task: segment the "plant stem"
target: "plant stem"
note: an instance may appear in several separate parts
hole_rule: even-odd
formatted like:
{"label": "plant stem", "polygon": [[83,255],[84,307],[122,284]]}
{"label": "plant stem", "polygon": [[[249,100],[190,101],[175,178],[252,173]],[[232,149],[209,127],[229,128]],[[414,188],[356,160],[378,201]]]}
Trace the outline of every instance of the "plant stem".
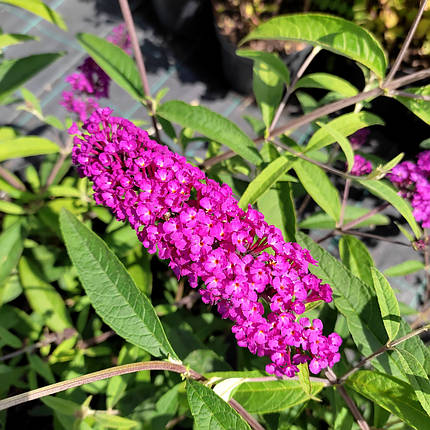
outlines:
{"label": "plant stem", "polygon": [[273,129],[276,125],[285,107],[291,95],[295,91],[295,86],[310,64],[317,54],[321,51],[321,47],[315,46],[311,52],[304,61],[291,82],[287,89],[283,99],[280,104],[275,114],[272,122],[269,128],[269,135]]}
{"label": "plant stem", "polygon": [[135,27],[128,0],[118,0],[121,10],[131,42],[134,55],[141,80],[147,105],[149,110],[157,140],[160,142],[160,139],[158,125],[155,114],[154,106],[150,97],[150,90],[146,70]]}
{"label": "plant stem", "polygon": [[421,0],[420,6],[417,14],[414,19],[414,20],[405,40],[401,49],[394,63],[394,64],[386,78],[383,84],[383,88],[388,86],[397,72],[403,59],[416,31],[416,30],[424,12],[425,8],[427,4],[427,0]]}
{"label": "plant stem", "polygon": [[393,96],[398,96],[415,99],[427,101],[430,101],[430,96],[415,94],[403,91],[396,90],[392,90],[388,93]]}
{"label": "plant stem", "polygon": [[26,191],[26,187],[20,182],[16,180],[16,178],[6,169],[1,166],[0,167],[0,177],[1,177],[8,183],[13,187],[21,191]]}
{"label": "plant stem", "polygon": [[341,230],[343,225],[344,219],[345,211],[349,194],[350,187],[351,181],[350,179],[346,179],[343,196],[342,203],[339,220],[338,226]]}
{"label": "plant stem", "polygon": [[[68,380],[49,385],[1,400],[0,401],[0,411],[33,400],[58,393],[76,387],[115,376],[127,374],[147,370],[160,370],[169,371],[181,374],[192,379],[203,382],[208,380],[204,376],[189,368],[181,364],[164,361],[149,361],[122,365],[91,373]],[[264,430],[264,428],[256,421],[254,417],[250,414],[235,400],[231,399],[229,403],[248,423],[253,430]]]}
{"label": "plant stem", "polygon": [[342,231],[346,231],[352,228],[376,214],[381,212],[385,209],[390,205],[388,202],[384,202],[384,203],[378,206],[365,214],[354,220],[348,223],[341,228],[339,229]]}
{"label": "plant stem", "polygon": [[65,147],[60,151],[60,155],[53,167],[46,181],[45,185],[42,186],[39,192],[42,194],[51,186],[64,163],[71,152],[73,147],[73,137],[69,136]]}
{"label": "plant stem", "polygon": [[[265,140],[270,139],[291,129],[299,127],[308,124],[319,117],[327,115],[360,102],[369,98],[373,98],[384,94],[384,90],[380,88],[376,88],[365,92],[362,92],[355,96],[328,104],[317,109],[307,114],[288,122],[283,126],[277,128],[272,131],[267,138],[261,137],[253,139],[254,143],[260,143]],[[389,90],[398,88],[418,81],[430,77],[430,69],[426,69],[394,80],[384,88]],[[208,159],[199,166],[206,170],[219,162],[226,160],[237,154],[233,151],[229,150],[224,153]]]}
{"label": "plant stem", "polygon": [[340,234],[348,234],[361,237],[369,238],[386,242],[399,245],[405,246],[407,247],[411,247],[411,244],[398,241],[390,239],[377,235],[365,232],[363,232],[355,230],[346,230],[348,231],[340,230],[335,230],[335,233]]}
{"label": "plant stem", "polygon": [[340,378],[338,379],[337,383],[340,384],[344,383],[348,377],[349,377],[357,371],[368,362],[373,359],[387,351],[387,350],[392,349],[409,339],[420,334],[425,331],[430,330],[430,324],[426,325],[413,331],[405,335],[384,345],[376,351],[370,355],[364,358],[357,364]]}
{"label": "plant stem", "polygon": [[334,372],[328,367],[325,373],[328,379],[332,385],[336,385],[337,390],[344,400],[351,412],[361,430],[370,430],[370,428],[356,405],[343,386],[339,385],[338,384],[337,378]]}

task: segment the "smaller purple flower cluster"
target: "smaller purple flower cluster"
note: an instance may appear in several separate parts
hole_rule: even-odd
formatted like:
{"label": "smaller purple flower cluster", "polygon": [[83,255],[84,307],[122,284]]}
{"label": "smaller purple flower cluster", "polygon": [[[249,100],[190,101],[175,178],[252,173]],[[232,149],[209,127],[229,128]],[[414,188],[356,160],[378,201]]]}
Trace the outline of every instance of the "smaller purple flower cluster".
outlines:
{"label": "smaller purple flower cluster", "polygon": [[430,151],[425,151],[418,154],[417,163],[406,161],[399,164],[393,168],[391,173],[387,176],[390,180],[399,190],[399,194],[410,201],[413,209],[414,216],[417,222],[421,222],[424,228],[430,228]]}
{"label": "smaller purple flower cluster", "polygon": [[[106,73],[98,66],[92,58],[87,57],[84,61],[78,68],[79,71],[66,77],[66,81],[70,84],[71,90],[63,92],[60,104],[65,107],[67,111],[75,113],[81,121],[85,121],[99,106],[97,100],[101,98],[109,96],[109,89],[110,79]],[[131,55],[131,43],[124,24],[121,24],[112,30],[112,34],[108,36],[107,40],[123,49],[127,54]]]}
{"label": "smaller purple flower cluster", "polygon": [[125,119],[112,117],[108,108],[95,111],[83,127],[87,133],[81,134],[75,125],[70,131],[74,136],[73,161],[82,176],[87,176],[93,183],[95,201],[112,209],[118,220],[128,220],[145,248],[151,253],[158,251],[160,258],[170,260],[170,266],[178,277],[187,276],[191,286],[198,289],[204,303],[215,305],[223,318],[228,318],[234,322],[233,330],[239,346],[248,348],[253,354],[269,357],[271,361],[265,369],[271,374],[293,376],[298,372],[298,363],[308,362],[311,372],[316,373],[340,360],[338,351],[342,341],[337,332],[324,337],[322,322],[318,319],[298,318],[306,310],[306,304],[319,300],[332,301],[331,287],[309,272],[308,265],[317,263],[307,250],[294,243],[286,243],[279,229],[266,223],[262,214],[250,207],[246,212],[239,208],[230,187],[207,178],[202,171],[186,162],[185,158],[148,138],[148,134]]}
{"label": "smaller purple flower cluster", "polygon": [[363,176],[371,173],[372,171],[372,166],[370,162],[360,155],[356,154],[355,156],[354,154],[354,162],[353,166],[351,170],[351,174],[355,176]]}

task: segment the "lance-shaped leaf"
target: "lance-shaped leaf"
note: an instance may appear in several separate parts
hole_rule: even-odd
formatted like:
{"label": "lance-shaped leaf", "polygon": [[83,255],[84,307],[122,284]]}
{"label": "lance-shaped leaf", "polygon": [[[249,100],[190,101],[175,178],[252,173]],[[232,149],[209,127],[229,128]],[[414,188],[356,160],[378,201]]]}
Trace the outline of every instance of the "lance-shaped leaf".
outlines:
{"label": "lance-shaped leaf", "polygon": [[61,15],[40,0],[1,0],[0,3],[4,3],[24,9],[31,13],[41,17],[43,19],[57,26],[63,30],[67,32],[67,27]]}
{"label": "lance-shaped leaf", "polygon": [[425,266],[422,261],[418,260],[408,260],[396,265],[390,267],[384,271],[384,275],[394,277],[399,276],[403,276],[414,273],[423,269]]}
{"label": "lance-shaped leaf", "polygon": [[283,174],[287,172],[293,165],[293,157],[282,155],[271,162],[251,181],[242,196],[239,202],[239,207],[246,210],[249,204],[253,204],[281,178]]}
{"label": "lance-shaped leaf", "polygon": [[422,407],[410,385],[394,377],[373,371],[363,370],[357,372],[349,377],[346,381],[346,385],[362,395],[398,417],[413,428],[419,430],[430,428],[430,417]]}
{"label": "lance-shaped leaf", "polygon": [[202,106],[193,106],[181,101],[168,101],[160,106],[157,111],[158,115],[170,121],[191,129],[215,141],[225,145],[248,161],[256,165],[260,164],[262,160],[252,140],[238,127],[226,118],[219,114],[214,112],[207,108]]}
{"label": "lance-shaped leaf", "polygon": [[24,236],[21,222],[16,222],[3,231],[0,236],[0,284],[1,286],[11,272],[16,266],[23,250]]}
{"label": "lance-shaped leaf", "polygon": [[[323,212],[316,212],[299,223],[299,227],[303,229],[334,229],[336,226],[335,221]],[[346,224],[364,215],[369,212],[369,209],[363,207],[353,206],[347,206],[345,210],[344,219],[344,223]],[[358,227],[364,227],[378,225],[389,225],[391,221],[387,216],[380,214],[375,214],[355,226]]]}
{"label": "lance-shaped leaf", "polygon": [[290,80],[289,71],[277,54],[265,52],[246,50],[238,50],[236,54],[254,60],[253,71],[253,89],[256,100],[262,114],[262,117],[267,129],[271,124],[276,110],[281,100],[284,84],[288,85]]}
{"label": "lance-shaped leaf", "polygon": [[403,370],[415,392],[416,395],[423,408],[430,417],[430,382],[426,373],[420,362],[416,359],[414,355],[398,347],[395,351],[395,355],[399,360],[403,368]]}
{"label": "lance-shaped leaf", "polygon": [[411,208],[410,204],[405,199],[398,195],[396,190],[392,186],[387,183],[382,181],[372,180],[363,180],[357,179],[357,181],[365,188],[373,194],[378,197],[389,202],[393,206],[395,207],[406,220],[417,238],[421,237],[421,230],[414,218]]}
{"label": "lance-shaped leaf", "polygon": [[326,174],[321,168],[310,163],[304,160],[296,160],[293,165],[293,167],[302,185],[317,204],[331,217],[336,221],[339,221],[341,207],[339,193]]}
{"label": "lance-shaped leaf", "polygon": [[345,156],[347,163],[347,172],[350,172],[353,167],[354,163],[354,152],[350,143],[347,137],[346,137],[335,128],[334,128],[329,124],[324,124],[320,122],[317,122],[317,125],[324,129],[330,135],[334,138],[341,148]]}
{"label": "lance-shaped leaf", "polygon": [[391,286],[385,278],[375,267],[371,267],[371,272],[380,310],[384,325],[390,341],[394,339],[399,331],[401,318],[398,301]]}
{"label": "lance-shaped leaf", "polygon": [[72,327],[69,315],[61,296],[52,285],[48,284],[42,279],[34,262],[22,256],[19,263],[19,277],[27,300],[34,311],[44,318],[47,326],[54,332],[61,332],[66,329]]}
{"label": "lance-shaped leaf", "polygon": [[358,89],[353,85],[346,80],[335,75],[330,74],[326,73],[313,73],[305,76],[298,80],[295,86],[295,89],[304,88],[316,88],[323,89],[339,93],[345,97],[350,97],[354,96],[358,93]]}
{"label": "lance-shaped leaf", "polygon": [[311,391],[308,395],[304,390],[300,382],[296,380],[281,380],[277,381],[257,382],[245,382],[238,387],[233,396],[249,413],[272,413],[281,411],[304,402],[317,395],[323,388],[325,384],[319,383],[311,382]]}
{"label": "lance-shaped leaf", "polygon": [[151,354],[158,357],[164,354],[177,358],[167,338],[160,321],[150,301],[137,287],[121,262],[100,238],[69,212],[63,209],[60,216],[61,229],[69,255],[76,269],[87,294],[96,311],[106,323],[115,330],[118,334],[131,343],[142,348]]}
{"label": "lance-shaped leaf", "polygon": [[242,430],[250,430],[249,426],[235,410],[209,388],[195,381],[188,379],[186,387],[188,402],[198,430],[229,430],[233,429]]}
{"label": "lance-shaped leaf", "polygon": [[44,54],[38,54],[18,59],[4,60],[0,65],[0,101],[4,100],[9,95],[16,89],[22,85],[28,80],[38,73],[57,59],[61,57],[64,53],[46,53]]}
{"label": "lance-shaped leaf", "polygon": [[[333,298],[335,306],[346,318],[349,330],[358,349],[363,356],[368,356],[386,344],[388,339],[379,308],[375,291],[373,287],[367,285],[354,275],[341,263],[329,253],[319,246],[309,237],[300,232],[295,235],[298,242],[304,247],[310,250],[311,254],[318,262],[318,266],[310,266],[310,271],[331,285],[333,292]],[[423,364],[427,371],[430,367],[430,356],[428,350],[419,338],[413,337],[402,344],[404,349],[414,353]],[[401,379],[405,377],[398,364],[389,354],[382,354],[371,362],[377,369],[393,375]],[[401,320],[398,336],[403,336],[411,331],[408,324]]]}
{"label": "lance-shaped leaf", "polygon": [[0,142],[0,161],[8,160],[8,159],[25,157],[29,156],[49,154],[59,152],[59,146],[53,142],[45,138],[34,136],[25,136],[3,141]]}
{"label": "lance-shaped leaf", "polygon": [[[330,128],[330,130],[335,130],[344,136],[348,136],[365,127],[376,125],[383,125],[384,123],[382,119],[375,115],[365,111],[362,111],[357,113],[348,113],[340,116],[332,120],[327,124]],[[336,142],[336,138],[329,131],[329,129],[321,128],[313,134],[306,147],[306,152],[310,150],[316,150]]]}
{"label": "lance-shaped leaf", "polygon": [[286,15],[273,18],[260,25],[241,41],[241,45],[246,41],[259,39],[280,40],[297,40],[309,43],[314,46],[319,46],[325,49],[352,59],[371,69],[380,79],[385,75],[387,60],[381,45],[371,33],[354,23],[338,17],[316,13]]}
{"label": "lance-shaped leaf", "polygon": [[[430,124],[430,101],[426,100],[401,96],[396,96],[395,98],[404,105],[410,110],[417,116],[421,119],[428,124]],[[416,88],[408,88],[404,90],[405,92],[413,94],[413,95],[430,97],[430,85]]]}
{"label": "lance-shaped leaf", "polygon": [[32,40],[37,40],[38,38],[33,36],[22,34],[7,33],[5,34],[0,34],[0,49],[13,45],[21,43]]}
{"label": "lance-shaped leaf", "polygon": [[356,237],[348,235],[343,235],[339,242],[339,251],[342,262],[351,272],[365,283],[371,286],[373,285],[373,281],[371,269],[374,265],[373,260],[365,245]]}
{"label": "lance-shaped leaf", "polygon": [[81,45],[110,78],[131,95],[136,100],[141,101],[145,95],[137,67],[133,59],[119,47],[108,41],[92,34],[84,33],[78,33],[77,38]]}

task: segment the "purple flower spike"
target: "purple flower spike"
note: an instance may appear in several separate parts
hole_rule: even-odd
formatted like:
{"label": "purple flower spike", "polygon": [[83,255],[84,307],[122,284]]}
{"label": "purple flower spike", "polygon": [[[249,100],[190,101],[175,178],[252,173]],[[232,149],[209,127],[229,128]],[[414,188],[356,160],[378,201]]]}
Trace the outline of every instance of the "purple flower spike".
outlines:
{"label": "purple flower spike", "polygon": [[230,187],[207,178],[201,170],[188,163],[185,158],[150,139],[146,132],[136,127],[128,120],[111,116],[111,110],[107,108],[95,111],[83,128],[87,131],[74,137],[73,161],[81,175],[93,181],[94,197],[97,203],[111,208],[117,219],[129,221],[143,245],[151,253],[158,252],[160,258],[170,260],[169,265],[178,277],[187,277],[192,288],[198,288],[204,303],[215,305],[222,317],[233,321],[232,330],[239,346],[246,347],[254,354],[271,358],[266,370],[273,375],[292,377],[298,372],[298,363],[310,362],[310,370],[315,373],[339,361],[340,355],[338,351],[342,341],[336,332],[324,337],[322,321],[300,318],[306,304],[318,300],[332,302],[331,287],[309,272],[308,265],[316,263],[308,251],[297,244],[285,242],[280,230],[264,221],[264,216],[250,206],[246,212],[239,208]]}

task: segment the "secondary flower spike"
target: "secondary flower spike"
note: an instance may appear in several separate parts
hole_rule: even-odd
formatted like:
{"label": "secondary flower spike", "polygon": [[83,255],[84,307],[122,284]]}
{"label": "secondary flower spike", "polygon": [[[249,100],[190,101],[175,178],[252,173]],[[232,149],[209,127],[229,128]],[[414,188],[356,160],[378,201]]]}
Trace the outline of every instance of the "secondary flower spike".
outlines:
{"label": "secondary flower spike", "polygon": [[279,229],[266,223],[262,214],[250,206],[246,212],[240,209],[229,186],[220,184],[206,177],[202,171],[188,163],[185,158],[150,139],[146,132],[136,127],[128,120],[111,116],[111,110],[106,108],[95,111],[83,127],[83,133],[74,125],[70,131],[74,136],[73,161],[81,175],[89,178],[93,183],[95,202],[110,208],[118,220],[128,220],[145,248],[151,253],[158,252],[160,258],[170,260],[169,265],[178,277],[188,277],[191,287],[198,288],[204,303],[215,305],[223,318],[228,318],[234,322],[232,330],[240,347],[247,347],[253,354],[270,357],[271,362],[265,367],[268,373],[293,377],[298,371],[297,363],[308,362],[311,372],[316,373],[328,366],[333,366],[340,358],[339,350],[342,340],[336,332],[326,337],[322,334],[323,326],[319,319],[310,320],[299,316],[304,313],[306,304],[317,300],[332,301],[331,287],[309,272],[308,265],[317,263],[307,250],[294,243],[286,243]]}

